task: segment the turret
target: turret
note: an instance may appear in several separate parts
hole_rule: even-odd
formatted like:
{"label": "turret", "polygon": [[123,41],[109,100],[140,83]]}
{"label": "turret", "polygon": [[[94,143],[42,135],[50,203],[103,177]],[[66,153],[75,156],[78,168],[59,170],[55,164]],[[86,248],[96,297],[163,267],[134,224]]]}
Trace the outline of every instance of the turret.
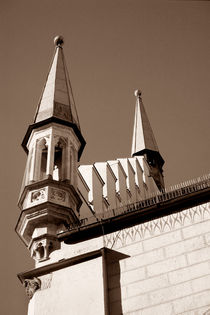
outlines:
{"label": "turret", "polygon": [[141,93],[138,89],[136,92],[135,90],[136,101],[135,114],[133,134],[131,155],[132,157],[137,156],[144,156],[145,159],[149,167],[150,176],[153,178],[159,190],[163,190],[164,188],[163,168],[164,161],[160,153],[148,118],[142,101]]}
{"label": "turret", "polygon": [[28,156],[22,187],[18,204],[21,210],[21,214],[16,227],[16,231],[30,251],[33,258],[39,262],[48,259],[51,253],[60,247],[57,237],[57,233],[78,222],[80,207],[82,202],[77,191],[77,164],[85,145],[85,141],[81,133],[79,122],[67,69],[64,57],[63,48],[64,39],[60,36],[55,38],[55,51],[44,89],[38,105],[33,124],[29,126],[23,141],[22,145]]}

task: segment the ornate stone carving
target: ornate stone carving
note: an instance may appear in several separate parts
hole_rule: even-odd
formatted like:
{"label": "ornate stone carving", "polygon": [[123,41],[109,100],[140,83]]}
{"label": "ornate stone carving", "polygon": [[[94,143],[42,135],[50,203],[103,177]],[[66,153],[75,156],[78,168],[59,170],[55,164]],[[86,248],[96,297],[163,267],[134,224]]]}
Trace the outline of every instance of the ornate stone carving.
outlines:
{"label": "ornate stone carving", "polygon": [[31,253],[33,258],[38,261],[43,261],[49,259],[49,257],[50,253],[56,249],[58,247],[53,243],[56,243],[56,240],[46,239],[42,239],[44,240],[39,240],[34,242],[32,249],[32,253]]}
{"label": "ornate stone carving", "polygon": [[56,237],[54,236],[47,235],[44,238],[40,237],[33,241],[33,243],[30,250],[31,250],[31,257],[37,261],[40,262],[49,259],[50,254],[54,251],[60,248],[60,244]]}
{"label": "ornate stone carving", "polygon": [[46,188],[41,188],[43,189],[40,189],[36,191],[32,192],[31,197],[31,202],[34,202],[44,200],[46,197]]}
{"label": "ornate stone carving", "polygon": [[41,290],[43,290],[47,289],[51,287],[52,277],[53,276],[51,272],[50,274],[43,275],[41,278]]}
{"label": "ornate stone carving", "polygon": [[54,135],[53,141],[54,139],[54,144],[55,146],[59,146],[63,148],[64,147],[66,146],[68,142],[67,138],[63,137],[59,135]]}
{"label": "ornate stone carving", "polygon": [[66,192],[62,190],[53,188],[51,188],[50,191],[50,199],[54,200],[59,201],[65,202],[66,196]]}
{"label": "ornate stone carving", "polygon": [[24,284],[25,290],[26,288],[26,293],[30,300],[32,298],[35,292],[39,289],[40,289],[41,285],[41,280],[35,277],[32,279],[25,279]]}
{"label": "ornate stone carving", "polygon": [[158,234],[173,230],[174,229],[197,222],[202,221],[206,217],[210,217],[210,203],[206,203],[192,208],[187,209],[183,211],[166,216],[161,217],[161,218],[130,227],[110,234],[105,235],[105,246],[112,248],[119,248],[126,245],[130,242],[136,241],[138,239],[142,239]]}

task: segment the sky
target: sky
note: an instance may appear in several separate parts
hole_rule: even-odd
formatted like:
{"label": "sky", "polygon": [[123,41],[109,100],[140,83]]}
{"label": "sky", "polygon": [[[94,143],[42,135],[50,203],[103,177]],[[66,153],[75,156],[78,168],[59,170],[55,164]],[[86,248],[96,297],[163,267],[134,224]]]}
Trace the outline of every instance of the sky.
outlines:
{"label": "sky", "polygon": [[0,64],[1,73],[0,78],[1,108],[0,122],[1,148],[1,208],[0,233],[1,259],[0,263],[1,276],[0,289],[1,295],[0,314],[26,315],[28,301],[23,288],[16,276],[17,273],[33,268],[33,263],[28,251],[15,233],[14,229],[20,213],[17,206],[17,202],[26,161],[26,154],[20,146],[28,126],[32,122],[44,84],[54,50],[53,38],[57,35],[63,35],[65,40],[64,50],[83,135],[87,143],[80,162],[86,164],[130,156],[135,106],[134,90],[140,89],[146,110],[161,153],[165,161],[164,171],[166,186],[172,185],[210,173],[209,165],[210,151],[210,129],[209,125],[210,109],[209,83],[210,79],[210,1],[90,0],[38,0],[0,1],[0,33],[1,37]]}

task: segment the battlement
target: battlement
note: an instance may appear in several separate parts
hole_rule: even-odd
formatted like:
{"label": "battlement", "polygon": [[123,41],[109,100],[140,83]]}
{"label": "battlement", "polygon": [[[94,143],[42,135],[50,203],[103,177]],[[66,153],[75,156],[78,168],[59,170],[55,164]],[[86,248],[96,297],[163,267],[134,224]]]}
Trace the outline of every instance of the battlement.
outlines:
{"label": "battlement", "polygon": [[161,192],[152,193],[149,197],[142,200],[109,210],[105,212],[98,212],[91,216],[81,219],[79,223],[70,226],[68,231],[59,234],[59,238],[67,243],[76,242],[86,238],[87,236],[86,232],[88,231],[88,238],[100,235],[101,234],[105,234],[131,226],[135,224],[144,222],[173,213],[181,211],[189,207],[195,206],[201,203],[209,201],[210,197],[210,174],[170,187]]}

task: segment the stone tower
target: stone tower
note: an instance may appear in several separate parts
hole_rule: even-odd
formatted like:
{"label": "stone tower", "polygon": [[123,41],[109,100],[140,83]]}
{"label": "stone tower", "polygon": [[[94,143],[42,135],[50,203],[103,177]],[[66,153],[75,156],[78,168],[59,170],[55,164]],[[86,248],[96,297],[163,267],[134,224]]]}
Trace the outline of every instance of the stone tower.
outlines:
{"label": "stone tower", "polygon": [[131,153],[132,157],[137,156],[144,156],[147,163],[148,163],[150,175],[154,180],[156,184],[160,191],[164,189],[163,168],[164,161],[160,153],[148,118],[142,101],[141,93],[138,89],[136,92],[135,90],[136,101],[135,116],[133,133],[132,148]]}
{"label": "stone tower", "polygon": [[77,162],[81,155],[85,145],[85,141],[81,133],[80,127],[68,74],[63,53],[63,37],[55,37],[55,51],[53,59],[43,92],[36,112],[33,124],[29,126],[23,141],[22,145],[28,156],[22,187],[18,204],[21,210],[21,214],[17,223],[16,230],[18,234],[30,251],[32,257],[38,262],[40,262],[48,259],[51,252],[59,248],[60,244],[57,239],[57,233],[62,230],[72,225],[76,224],[79,220],[80,207],[82,202],[77,192]]}

